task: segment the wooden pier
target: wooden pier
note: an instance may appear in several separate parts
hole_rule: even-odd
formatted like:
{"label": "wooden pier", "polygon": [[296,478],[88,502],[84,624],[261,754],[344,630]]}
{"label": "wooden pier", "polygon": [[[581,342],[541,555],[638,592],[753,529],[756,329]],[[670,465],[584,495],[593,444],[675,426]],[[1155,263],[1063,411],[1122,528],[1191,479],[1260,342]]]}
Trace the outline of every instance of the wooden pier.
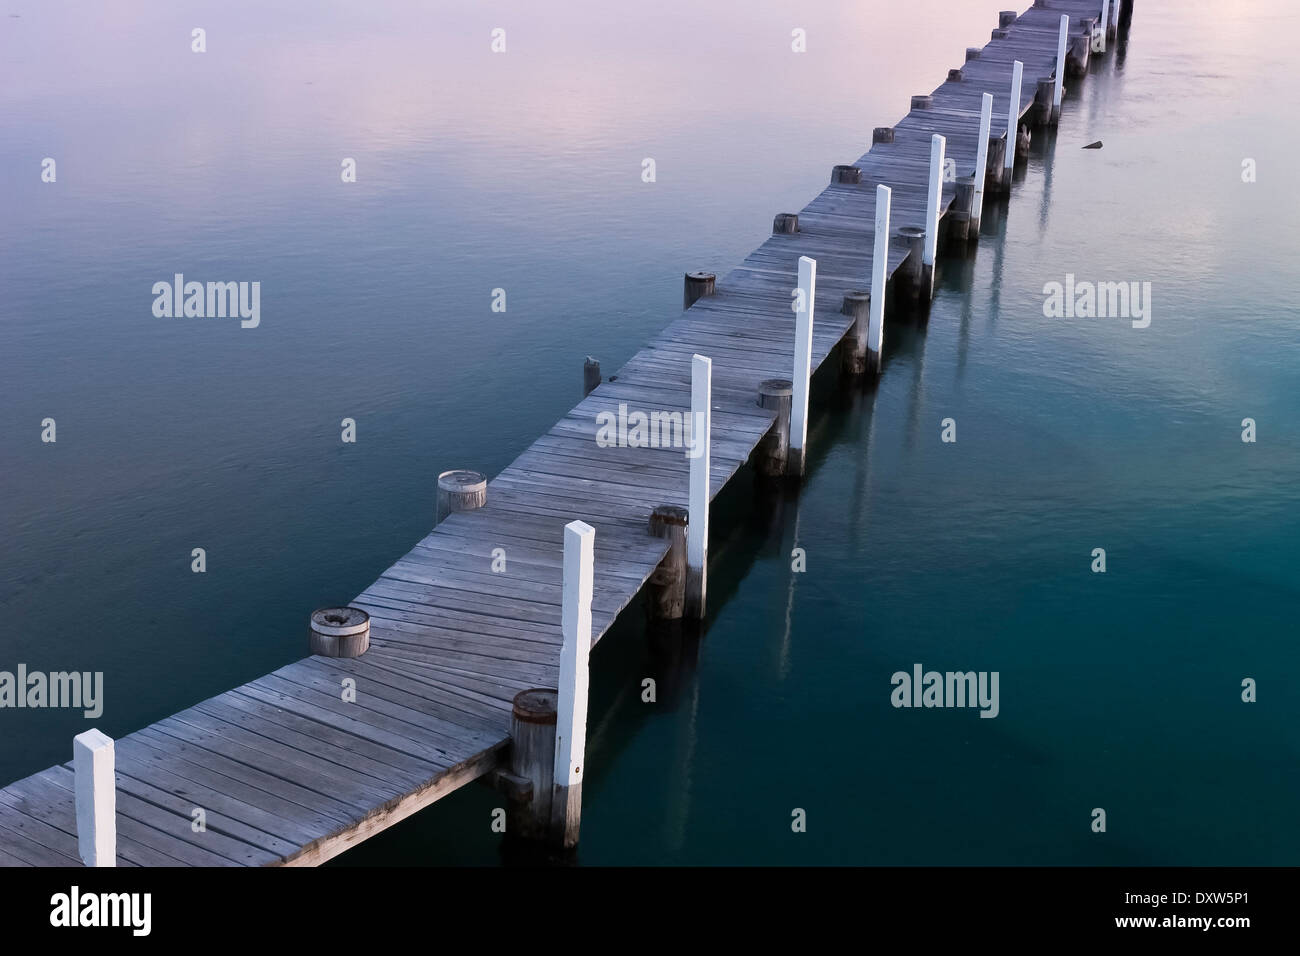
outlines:
{"label": "wooden pier", "polygon": [[[1010,188],[1012,167],[1024,158],[1022,128],[1057,121],[1062,80],[1079,74],[1130,13],[1102,0],[1046,0],[1020,15],[1005,13],[986,46],[967,50],[965,61],[892,128],[877,128],[869,153],[830,170],[832,182],[799,213],[777,215],[773,235],[726,276],[688,275],[684,314],[604,381],[589,361],[584,400],[486,485],[486,501],[471,472],[451,475],[438,509],[448,516],[350,605],[369,614],[368,647],[357,657],[310,656],[114,741],[92,732],[77,737],[76,758],[0,789],[0,865],[318,865],[480,776],[499,786],[522,826],[565,846],[575,841],[586,705],[587,590],[593,646],[646,585],[658,590],[657,614],[702,618],[706,597],[707,503],[759,449],[763,472],[802,473],[809,375],[835,354],[848,374],[879,373],[887,293],[893,315],[930,299],[935,258],[949,242],[976,241],[982,205]],[[680,447],[609,447],[597,441],[602,422],[636,411],[680,416],[708,437],[706,454],[691,457]],[[323,648],[364,617],[317,618]],[[944,159],[955,161],[956,181],[943,181]],[[800,309],[796,289],[812,294]],[[534,687],[552,691],[514,699]]]}

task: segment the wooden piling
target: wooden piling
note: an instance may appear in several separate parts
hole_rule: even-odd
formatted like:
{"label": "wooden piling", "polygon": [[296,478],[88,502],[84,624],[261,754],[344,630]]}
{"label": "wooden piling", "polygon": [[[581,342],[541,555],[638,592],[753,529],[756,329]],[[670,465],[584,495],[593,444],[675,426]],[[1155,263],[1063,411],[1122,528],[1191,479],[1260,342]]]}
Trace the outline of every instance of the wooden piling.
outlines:
{"label": "wooden piling", "polygon": [[855,185],[861,183],[861,171],[857,166],[841,164],[833,167],[832,175],[831,179],[832,183],[840,184]]}
{"label": "wooden piling", "polygon": [[369,649],[370,615],[365,610],[349,607],[329,607],[315,610],[310,617],[309,646],[310,654],[333,658],[355,658],[365,653]]}
{"label": "wooden piling", "polygon": [[842,353],[842,370],[848,375],[860,375],[866,370],[868,339],[870,323],[870,293],[866,291],[849,291],[844,297],[841,310],[842,314],[853,317],[853,324],[843,340]]}
{"label": "wooden piling", "polygon": [[1099,52],[1104,54],[1107,49],[1107,41],[1109,37],[1113,36],[1110,25],[1110,5],[1113,0],[1102,0],[1101,14],[1096,28],[1099,32],[1098,36],[1099,42]]}
{"label": "wooden piling", "polygon": [[1088,21],[1084,20],[1079,23],[1083,27],[1082,31],[1070,38],[1070,45],[1066,60],[1067,75],[1076,78],[1084,76],[1087,72],[1091,47],[1091,29],[1087,25]]}
{"label": "wooden piling", "polygon": [[689,309],[694,302],[703,297],[713,295],[715,291],[716,275],[710,272],[697,271],[686,273],[684,279],[683,309]]}
{"label": "wooden piling", "polygon": [[1036,88],[1033,109],[1032,121],[1037,125],[1045,126],[1050,124],[1053,110],[1053,100],[1056,82],[1053,77],[1039,78]]}
{"label": "wooden piling", "polygon": [[584,398],[597,388],[602,381],[599,361],[591,356],[587,356],[584,362],[584,373],[583,394]]}
{"label": "wooden piling", "polygon": [[982,53],[982,48],[974,47],[967,47],[965,54],[965,59],[967,62],[979,59]]}
{"label": "wooden piling", "polygon": [[594,574],[594,529],[580,520],[565,525],[564,537],[562,627],[563,641],[560,656],[559,686],[556,707],[557,721],[555,735],[554,790],[551,805],[551,842],[565,849],[575,847],[579,838],[582,787],[588,706],[589,654],[591,643],[591,609]]}
{"label": "wooden piling", "polygon": [[789,447],[787,459],[787,475],[800,476],[804,473],[809,402],[816,273],[816,260],[802,255],[798,261],[798,292],[792,382],[792,398]]}
{"label": "wooden piling", "polygon": [[949,240],[959,245],[965,244],[969,238],[969,229],[972,213],[975,188],[975,176],[958,177],[955,183],[955,196],[945,221],[948,225],[947,236]]}
{"label": "wooden piling", "polygon": [[655,508],[649,518],[648,532],[655,537],[668,539],[670,543],[669,551],[648,579],[648,590],[646,602],[647,614],[651,620],[680,620],[684,615],[686,568],[686,542],[689,513],[686,508],[674,505],[663,505]]}
{"label": "wooden piling", "polygon": [[999,11],[999,28],[1005,29],[1015,22],[1018,16],[1015,10],[1009,11]]}
{"label": "wooden piling", "polygon": [[689,453],[689,512],[687,532],[687,569],[685,593],[685,616],[692,619],[704,619],[706,607],[708,535],[709,525],[711,440],[712,364],[709,358],[696,354],[692,357],[691,390],[692,447]]}
{"label": "wooden piling", "polygon": [[558,689],[536,688],[519,692],[513,699],[510,735],[509,771],[513,777],[526,783],[523,792],[531,791],[531,799],[511,801],[507,807],[506,833],[513,839],[542,843],[549,842],[554,784]]}
{"label": "wooden piling", "polygon": [[894,127],[877,127],[873,129],[873,136],[872,141],[873,145],[882,143],[891,145],[894,141]]}
{"label": "wooden piling", "polygon": [[1005,165],[1005,154],[1007,146],[1007,140],[1005,136],[995,137],[990,136],[987,140],[986,192],[996,195],[1009,193],[1011,180],[1010,170]]}
{"label": "wooden piling", "polygon": [[487,480],[483,474],[468,470],[449,470],[438,475],[436,515],[435,524],[440,524],[449,514],[475,510],[484,506],[487,500]]}
{"label": "wooden piling", "polygon": [[1021,123],[1017,129],[1017,134],[1016,161],[1020,163],[1027,162],[1031,143],[1031,130],[1030,125],[1026,123]]}
{"label": "wooden piling", "polygon": [[92,729],[74,736],[73,747],[76,828],[79,855],[87,867],[116,867],[116,790],[114,741],[98,730]]}
{"label": "wooden piling", "polygon": [[777,410],[778,415],[771,428],[756,446],[754,453],[755,467],[760,474],[769,477],[783,476],[786,472],[789,453],[790,430],[793,387],[791,380],[781,379],[768,379],[760,383],[757,398],[758,407]]}
{"label": "wooden piling", "polygon": [[773,231],[774,234],[796,234],[799,230],[799,218],[797,214],[787,213],[780,213],[774,218]]}

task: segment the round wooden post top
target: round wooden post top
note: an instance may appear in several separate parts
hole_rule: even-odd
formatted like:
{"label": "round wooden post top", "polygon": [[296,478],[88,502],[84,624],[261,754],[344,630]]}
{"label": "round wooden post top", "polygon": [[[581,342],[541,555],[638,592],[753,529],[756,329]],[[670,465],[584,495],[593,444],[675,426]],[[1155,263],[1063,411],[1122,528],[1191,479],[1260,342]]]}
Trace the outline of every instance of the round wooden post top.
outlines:
{"label": "round wooden post top", "polygon": [[716,274],[711,272],[701,271],[694,271],[686,273],[687,279],[697,282],[710,282],[716,280]]}
{"label": "round wooden post top", "polygon": [[774,217],[773,234],[796,234],[799,230],[798,215],[790,213],[779,213]]}
{"label": "round wooden post top", "polygon": [[832,176],[832,182],[840,184],[850,184],[855,185],[861,183],[861,170],[857,166],[846,164],[841,164],[833,167]]}
{"label": "round wooden post top", "polygon": [[650,525],[652,532],[658,528],[671,525],[686,526],[689,520],[689,510],[685,507],[674,505],[662,505],[655,507],[650,516]]}
{"label": "round wooden post top", "polygon": [[922,238],[926,235],[924,227],[911,225],[906,225],[898,228],[898,235],[903,238],[912,239]]}
{"label": "round wooden post top", "polygon": [[309,645],[312,654],[328,657],[357,657],[365,653],[369,646],[370,616],[365,610],[349,607],[327,607],[314,610],[310,617],[310,632]]}
{"label": "round wooden post top", "polygon": [[844,298],[843,307],[847,309],[857,305],[868,303],[871,297],[869,290],[854,290],[845,293]]}
{"label": "round wooden post top", "polygon": [[557,723],[558,693],[556,689],[535,688],[519,692],[513,699],[513,718],[525,723],[553,725]]}
{"label": "round wooden post top", "polygon": [[438,477],[438,486],[440,490],[458,494],[472,494],[486,491],[487,478],[482,474],[471,470],[452,470],[441,473]]}
{"label": "round wooden post top", "polygon": [[369,615],[365,610],[349,607],[327,607],[313,611],[311,617],[311,626],[319,633],[337,636],[346,636],[363,632],[369,628]]}
{"label": "round wooden post top", "polygon": [[793,390],[793,385],[791,380],[783,379],[769,379],[761,382],[759,386],[759,392],[761,396],[782,398],[792,396]]}

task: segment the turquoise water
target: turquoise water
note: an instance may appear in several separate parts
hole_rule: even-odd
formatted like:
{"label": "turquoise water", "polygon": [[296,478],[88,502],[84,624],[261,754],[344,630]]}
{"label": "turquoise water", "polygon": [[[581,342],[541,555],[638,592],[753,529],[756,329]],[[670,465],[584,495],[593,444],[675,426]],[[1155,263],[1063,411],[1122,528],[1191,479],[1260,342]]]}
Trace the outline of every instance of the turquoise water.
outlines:
{"label": "turquoise water", "polygon": [[[453,466],[497,472],[577,401],[584,354],[614,370],[678,312],[682,270],[730,268],[766,236],[773,212],[799,208],[823,187],[831,164],[852,160],[996,23],[996,6],[919,0],[902,11],[865,3],[605,6],[315,5],[268,14],[251,2],[86,13],[76,5],[13,3],[1,23],[0,456],[0,668],[104,670],[104,732],[120,735],[302,655],[306,611],[357,595],[431,525],[435,474]],[[1295,608],[1300,457],[1300,356],[1292,280],[1300,239],[1291,164],[1300,136],[1266,92],[1297,76],[1289,45],[1300,16],[1280,1],[1222,15],[1219,3],[1142,0],[1127,45],[1069,93],[1058,136],[1039,143],[1009,204],[988,210],[979,247],[966,261],[945,260],[928,324],[890,326],[886,372],[876,390],[850,396],[819,380],[808,480],[769,523],[744,476],[715,509],[708,632],[693,653],[656,650],[630,612],[594,654],[581,863],[1286,864],[1300,856]],[[472,786],[342,858],[341,863],[498,863],[490,791]],[[154,319],[150,286],[174,275],[262,282],[261,323]],[[1000,672],[1000,714],[890,707],[891,673],[925,668]],[[86,720],[68,711],[0,711],[0,781],[62,761]],[[1042,288],[1065,278],[1152,282],[1153,322],[1044,318]],[[358,420],[357,445],[338,442],[342,417]],[[660,680],[659,703],[640,702],[644,676]],[[341,158],[357,159],[358,183],[339,183]],[[190,53],[191,27],[207,29],[208,53]],[[488,52],[494,26],[507,28],[507,54]],[[809,53],[790,53],[792,28],[807,29]],[[791,574],[789,551],[806,548],[808,572]],[[207,549],[207,574],[189,572],[193,547]],[[57,159],[57,184],[39,181],[44,156]],[[44,417],[57,419],[57,444],[40,443]],[[940,442],[940,420],[956,419],[957,443]],[[1242,679],[1258,681],[1258,703],[1241,702]],[[1107,573],[1090,573],[1095,547],[1107,549]],[[492,289],[507,289],[507,312],[491,312]],[[1107,810],[1107,833],[1090,832],[1095,807]],[[641,182],[642,158],[656,159],[657,182]],[[1244,417],[1257,421],[1258,442],[1240,441]],[[791,832],[792,809],[807,811],[807,833]],[[1257,160],[1258,182],[1242,183],[1244,158]]]}

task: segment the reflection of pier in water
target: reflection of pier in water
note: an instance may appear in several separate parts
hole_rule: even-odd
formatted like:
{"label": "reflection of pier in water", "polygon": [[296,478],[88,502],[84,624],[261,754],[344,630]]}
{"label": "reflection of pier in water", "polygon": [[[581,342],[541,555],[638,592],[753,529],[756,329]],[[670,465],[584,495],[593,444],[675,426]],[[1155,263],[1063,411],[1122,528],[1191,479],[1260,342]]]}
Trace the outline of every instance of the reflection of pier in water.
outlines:
{"label": "reflection of pier in water", "polygon": [[[913,363],[904,441],[914,443],[924,402],[924,328],[897,327],[882,344],[885,299],[913,299],[922,318],[933,291],[941,235],[962,242],[987,188],[978,236],[995,231],[993,304],[1001,286],[1005,227],[992,194],[1012,187],[1021,129],[1057,122],[1061,81],[1069,68],[1087,73],[1091,36],[1114,28],[1098,21],[1109,0],[1052,0],[1052,5],[1003,15],[988,45],[968,50],[966,61],[894,126],[877,128],[867,154],[834,168],[831,184],[798,213],[777,215],[772,236],[721,280],[706,272],[686,276],[686,311],[606,381],[588,367],[590,395],[490,482],[472,472],[448,472],[440,478],[437,527],[349,605],[329,612],[314,625],[314,654],[115,741],[95,733],[77,738],[77,762],[47,769],[0,790],[0,865],[313,865],[326,861],[475,779],[500,787],[510,803],[510,830],[566,847],[577,841],[586,735],[587,652],[644,589],[682,588],[687,616],[704,621],[709,530],[731,543],[708,519],[709,504],[777,430],[794,481],[805,472],[810,375],[826,362],[875,373],[881,360]],[[685,707],[676,753],[685,787],[672,796],[669,841],[681,845],[688,816],[698,717],[697,638],[682,626],[682,639],[654,650],[663,694]],[[688,459],[678,448],[599,444],[600,418],[627,406],[704,422],[707,455]],[[784,597],[785,624],[775,663],[782,678],[790,672],[791,624],[802,576],[792,573]],[[778,540],[787,568],[800,532],[796,498]],[[759,405],[760,386],[790,378],[788,404]],[[689,505],[689,518],[648,533],[650,513]],[[193,808],[208,809],[208,831],[191,829]],[[707,591],[714,603],[729,590],[713,581]],[[947,158],[963,178],[944,183]],[[1097,91],[1086,102],[1090,112],[1105,106]],[[789,306],[795,288],[803,290],[797,315]]]}

